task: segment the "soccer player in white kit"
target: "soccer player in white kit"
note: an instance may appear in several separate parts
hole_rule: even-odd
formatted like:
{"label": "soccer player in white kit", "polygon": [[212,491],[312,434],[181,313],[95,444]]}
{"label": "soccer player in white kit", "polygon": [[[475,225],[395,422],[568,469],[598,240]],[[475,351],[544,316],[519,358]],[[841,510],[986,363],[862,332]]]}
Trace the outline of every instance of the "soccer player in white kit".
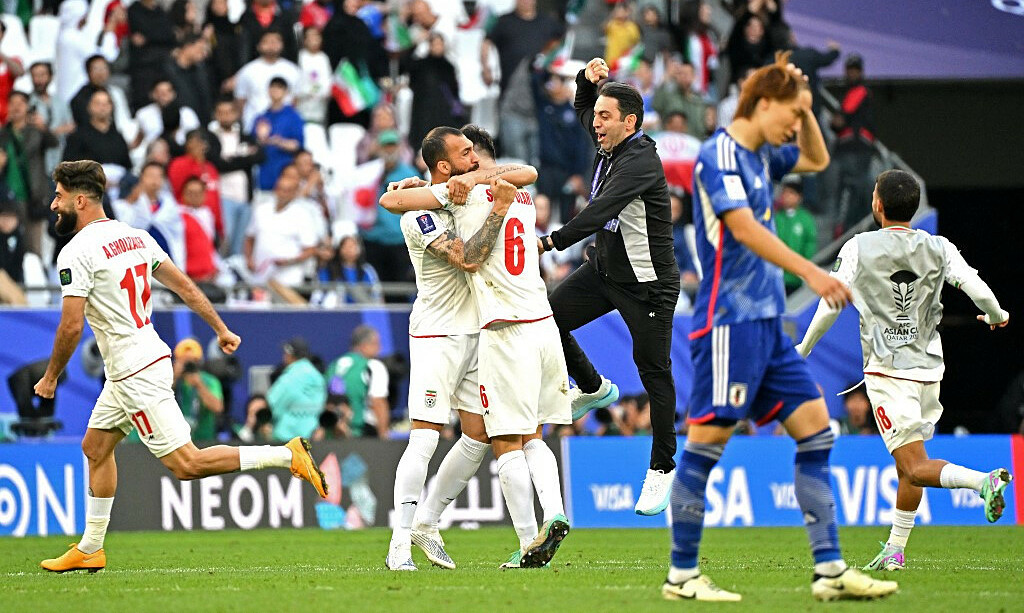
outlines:
{"label": "soccer player in white kit", "polygon": [[[408,445],[396,470],[394,497],[397,519],[385,564],[391,570],[417,570],[410,553],[411,543],[416,543],[434,564],[450,569],[456,566],[446,551],[437,527],[440,514],[465,488],[490,449],[478,399],[477,364],[478,320],[477,309],[466,278],[466,272],[475,272],[493,247],[501,224],[479,224],[465,242],[454,233],[455,224],[450,212],[437,210],[406,210],[400,222],[415,270],[418,292],[410,318],[410,363],[409,409],[412,426]],[[478,160],[470,142],[455,128],[436,128],[424,138],[422,152],[434,182],[467,193],[479,176]],[[422,506],[419,499],[425,483],[428,464],[452,409],[459,411],[463,435],[442,462],[434,490]],[[511,165],[502,168],[513,180],[531,183],[537,176],[534,168]],[[406,194],[390,191],[382,196],[381,204],[394,212],[402,212]],[[491,213],[498,219],[503,218],[510,203],[495,204]]]}
{"label": "soccer player in white kit", "polygon": [[[919,205],[920,187],[911,174],[894,169],[880,174],[873,193],[872,212],[882,229],[859,234],[843,245],[831,274],[852,289],[854,307],[859,311],[866,387],[879,432],[896,463],[898,478],[897,498],[889,540],[864,570],[899,570],[905,567],[904,551],[925,487],[974,489],[985,501],[985,517],[992,523],[1001,517],[1005,503],[1003,493],[1013,476],[1003,467],[984,473],[928,457],[923,441],[930,439],[943,410],[939,400],[939,388],[944,369],[941,341],[936,327],[942,318],[941,292],[944,281],[964,291],[984,313],[976,318],[994,329],[1008,325],[1009,317],[987,285],[948,239],[910,228],[910,222]],[[840,314],[821,301],[798,350],[805,358]]]}
{"label": "soccer player in white kit", "polygon": [[151,280],[155,279],[175,293],[215,330],[221,350],[233,354],[241,339],[230,331],[195,284],[178,269],[147,232],[105,217],[101,202],[106,181],[101,165],[93,161],[61,162],[53,173],[57,191],[50,209],[58,214],[55,230],[62,235],[76,234],[59,254],[57,262],[63,298],[62,314],[47,370],[34,389],[39,396],[52,399],[59,376],[78,345],[86,318],[93,330],[104,362],[106,381],[90,417],[82,447],[89,464],[89,488],[86,507],[86,525],[82,539],[60,557],[42,561],[43,569],[55,572],[78,570],[98,571],[107,565],[103,544],[117,483],[114,448],[135,426],[142,441],[178,479],[187,480],[236,471],[276,467],[289,468],[293,475],[311,483],[322,498],[327,496],[327,484],[312,457],[307,439],[295,438],[283,446],[211,447],[198,450],[190,439],[190,429],[173,395],[170,350],[152,327]]}

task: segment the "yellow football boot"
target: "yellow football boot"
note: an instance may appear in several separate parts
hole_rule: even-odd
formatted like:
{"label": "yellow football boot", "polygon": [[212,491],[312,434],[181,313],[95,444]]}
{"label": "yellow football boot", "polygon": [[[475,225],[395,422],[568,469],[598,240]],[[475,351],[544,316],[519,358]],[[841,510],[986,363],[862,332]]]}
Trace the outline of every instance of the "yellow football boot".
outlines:
{"label": "yellow football boot", "polygon": [[43,560],[39,565],[44,569],[53,572],[61,573],[78,570],[85,570],[94,573],[106,567],[106,558],[104,550],[100,549],[94,553],[90,554],[84,553],[77,548],[77,543],[71,543],[68,551],[58,558]]}
{"label": "yellow football boot", "polygon": [[306,438],[296,437],[287,442],[285,446],[292,451],[292,457],[290,470],[293,475],[312,484],[321,498],[326,498],[328,487],[324,475],[311,456],[311,447],[309,442]]}

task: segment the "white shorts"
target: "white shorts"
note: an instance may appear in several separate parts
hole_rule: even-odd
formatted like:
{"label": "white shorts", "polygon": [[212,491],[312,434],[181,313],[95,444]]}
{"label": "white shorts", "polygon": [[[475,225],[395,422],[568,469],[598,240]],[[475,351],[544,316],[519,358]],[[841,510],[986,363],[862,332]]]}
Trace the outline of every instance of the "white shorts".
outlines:
{"label": "white shorts", "polygon": [[939,401],[940,384],[938,382],[926,383],[875,375],[866,375],[865,379],[867,392],[878,429],[889,452],[916,441],[923,441],[931,439],[935,430],[935,425],[942,415],[943,408]]}
{"label": "white shorts", "polygon": [[189,443],[191,439],[191,430],[173,394],[173,371],[171,358],[160,360],[129,377],[119,381],[106,381],[88,422],[88,428],[103,429],[120,429],[126,436],[135,426],[142,441],[156,457],[160,458]]}
{"label": "white shorts", "polygon": [[410,357],[410,371],[408,403],[410,419],[437,424],[449,424],[451,410],[463,410],[477,414],[481,414],[478,385],[478,334],[469,334],[435,337],[409,337]]}
{"label": "white shorts", "polygon": [[567,370],[558,330],[552,317],[535,322],[525,323],[494,324],[480,333],[480,401],[482,406],[485,426],[488,436],[533,434],[541,424],[567,424],[572,423]]}

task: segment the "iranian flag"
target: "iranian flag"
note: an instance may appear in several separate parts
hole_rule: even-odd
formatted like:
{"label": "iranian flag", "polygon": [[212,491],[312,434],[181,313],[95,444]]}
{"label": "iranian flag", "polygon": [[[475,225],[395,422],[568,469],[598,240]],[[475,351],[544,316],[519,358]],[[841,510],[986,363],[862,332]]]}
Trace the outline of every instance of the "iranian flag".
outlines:
{"label": "iranian flag", "polygon": [[536,62],[535,66],[554,73],[559,72],[562,67],[571,59],[574,48],[575,40],[575,31],[569,29],[561,43],[545,54],[539,55]]}
{"label": "iranian flag", "polygon": [[376,85],[368,75],[360,73],[347,59],[343,59],[338,65],[333,76],[332,89],[332,95],[342,113],[346,116],[351,116],[375,105],[379,97],[379,91]]}
{"label": "iranian flag", "polygon": [[622,78],[632,74],[643,57],[644,51],[644,47],[642,43],[638,43],[614,61],[610,67],[610,73],[618,78]]}
{"label": "iranian flag", "polygon": [[392,12],[389,16],[387,22],[387,32],[386,47],[388,51],[399,52],[406,50],[413,46],[413,42],[408,28],[397,12]]}

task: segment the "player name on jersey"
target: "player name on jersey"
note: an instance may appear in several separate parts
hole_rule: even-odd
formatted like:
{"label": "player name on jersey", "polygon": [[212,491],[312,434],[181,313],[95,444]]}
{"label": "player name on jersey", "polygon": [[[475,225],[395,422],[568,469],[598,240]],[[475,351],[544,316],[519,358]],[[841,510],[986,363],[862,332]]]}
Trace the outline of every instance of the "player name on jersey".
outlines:
{"label": "player name on jersey", "polygon": [[112,258],[127,252],[145,248],[145,244],[141,238],[136,236],[127,236],[113,241],[101,247],[108,260]]}

